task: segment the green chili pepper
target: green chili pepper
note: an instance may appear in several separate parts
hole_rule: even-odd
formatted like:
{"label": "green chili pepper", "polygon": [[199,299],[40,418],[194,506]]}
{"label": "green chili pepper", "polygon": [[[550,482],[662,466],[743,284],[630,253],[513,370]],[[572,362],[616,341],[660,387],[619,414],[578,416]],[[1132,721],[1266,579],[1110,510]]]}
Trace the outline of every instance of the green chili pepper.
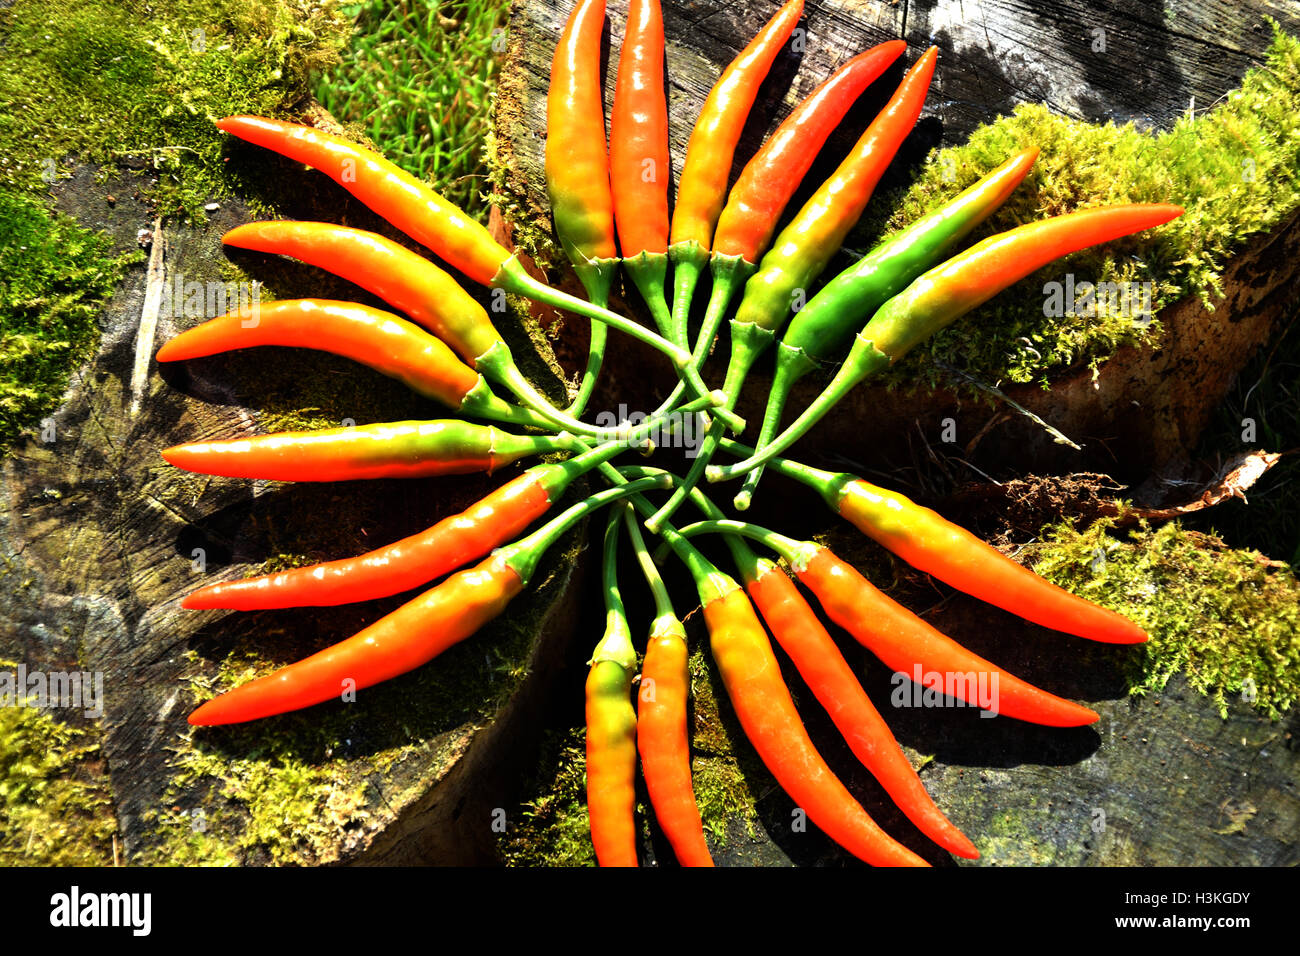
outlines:
{"label": "green chili pepper", "polygon": [[851,351],[833,380],[796,421],[762,451],[734,465],[707,467],[707,480],[718,481],[738,477],[785,450],[834,407],[838,401],[864,379],[902,357],[913,346],[1044,265],[1083,248],[1166,223],[1184,212],[1180,206],[1152,204],[1092,208],[1028,224],[986,239],[916,279],[907,289],[890,299],[856,336]]}
{"label": "green chili pepper", "polygon": [[[941,208],[925,216],[833,278],[792,319],[776,352],[776,368],[756,449],[761,451],[776,433],[791,387],[819,363],[836,353],[847,338],[885,302],[934,265],[966,234],[996,210],[1023,179],[1039,154],[1036,147],[1017,154]],[[763,470],[759,467],[750,472],[734,503],[739,510],[746,509]]]}
{"label": "green chili pepper", "polygon": [[290,481],[327,481],[488,472],[522,457],[575,448],[570,435],[515,435],[496,428],[457,420],[400,422],[303,432],[290,432],[239,439],[185,444],[165,449],[161,454],[170,464],[191,471],[220,476]]}

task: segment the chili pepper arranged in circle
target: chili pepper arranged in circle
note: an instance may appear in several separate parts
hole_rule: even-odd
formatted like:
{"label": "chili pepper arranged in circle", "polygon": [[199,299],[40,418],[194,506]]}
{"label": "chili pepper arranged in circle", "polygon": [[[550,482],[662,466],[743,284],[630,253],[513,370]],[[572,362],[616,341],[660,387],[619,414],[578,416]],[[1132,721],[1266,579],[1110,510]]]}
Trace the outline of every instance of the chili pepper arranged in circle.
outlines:
{"label": "chili pepper arranged in circle", "polygon": [[603,589],[606,607],[606,628],[592,655],[586,686],[586,788],[591,837],[600,866],[636,866],[635,781],[637,758],[637,715],[630,700],[637,659],[617,579],[617,546],[623,521],[620,509],[614,508],[607,523],[603,553]]}
{"label": "chili pepper arranged in circle", "polygon": [[540,518],[577,478],[625,449],[613,442],[561,462],[534,466],[458,514],[447,517],[426,530],[359,556],[290,569],[250,578],[209,585],[183,598],[182,606],[194,609],[224,608],[246,610],[311,606],[334,606],[398,594],[450,572],[502,545]]}
{"label": "chili pepper arranged in circle", "polygon": [[787,42],[803,13],[803,0],[788,0],[728,67],[708,94],[689,139],[670,226],[669,253],[674,264],[673,331],[672,339],[684,347],[687,343],[687,322],[695,285],[710,251],[715,225],[722,210],[735,149],[757,93],[782,46]]}
{"label": "chili pepper arranged in circle", "polygon": [[568,435],[515,435],[496,428],[455,420],[437,420],[388,423],[304,432],[288,432],[247,438],[182,444],[160,452],[171,465],[190,471],[219,476],[289,481],[331,481],[488,472],[524,457],[571,449],[573,443]]}
{"label": "chili pepper arranged in circle", "polygon": [[[321,170],[464,277],[593,319],[586,372],[569,407],[556,408],[520,371],[487,311],[443,268],[380,235],[323,223],[251,223],[227,234],[227,244],[301,259],[357,283],[409,318],[348,302],[301,298],[237,310],[179,334],[157,354],[164,363],[257,346],[309,347],[354,359],[460,414],[530,430],[526,435],[458,420],[401,422],[178,445],[162,453],[174,465],[211,474],[310,481],[489,471],[528,455],[553,454],[458,514],[363,555],[201,588],[183,600],[184,607],[249,609],[342,604],[434,585],[347,640],[205,702],[189,718],[196,725],[236,723],[312,706],[413,670],[478,631],[526,587],[549,548],[577,522],[612,504],[602,549],[606,625],[586,679],[587,799],[593,845],[600,865],[637,865],[636,778],[638,755],[654,815],[681,865],[713,865],[692,783],[686,631],[631,511],[686,565],[701,603],[710,651],[742,729],[779,784],[826,834],[853,855],[876,866],[926,863],[879,828],[820,756],[799,719],[763,621],[851,748],[923,834],[953,854],[975,859],[979,852],[937,806],[796,582],[816,594],[824,613],[894,670],[972,674],[984,680],[939,689],[1014,719],[1067,728],[1096,721],[1093,710],[1025,683],[968,650],[891,600],[823,546],[726,518],[695,483],[745,476],[736,506],[745,508],[765,465],[816,490],[833,510],[919,569],[1028,620],[1099,641],[1134,644],[1147,637],[1134,623],[1053,586],[929,509],[853,476],[817,470],[779,456],[856,383],[1038,266],[1077,249],[1168,221],[1182,211],[1170,204],[1092,209],[1014,228],[939,263],[1027,174],[1037,150],[1024,151],[842,272],[795,314],[777,350],[776,374],[756,449],[725,439],[745,423],[732,411],[747,373],[842,242],[919,113],[935,67],[936,50],[924,52],[845,161],[772,241],[793,192],[850,104],[904,52],[903,41],[886,42],[851,59],[800,103],[726,190],[737,144],[760,86],[803,13],[802,0],[788,1],[718,79],[693,130],[671,217],[662,13],[658,0],[630,0],[609,140],[605,136],[600,54],[606,0],[576,0],[554,56],[548,109],[547,180],[558,239],[587,290],[586,302],[536,280],[486,229],[424,184],[374,153],[317,129],[253,117],[228,117],[220,128]],[[603,364],[608,326],[634,337],[672,360],[679,382],[669,398],[640,424],[593,425],[581,420]],[[647,446],[691,411],[716,415],[687,475],[612,463],[627,447]],[[618,581],[617,552],[624,528],[656,605],[635,700],[637,653]],[[778,426],[791,383],[839,350],[856,330],[848,358],[831,384],[783,433]],[[732,353],[722,389],[712,391],[701,377],[701,364],[741,282],[746,290],[731,324]],[[658,332],[608,308],[610,285],[620,261],[648,304]],[[601,474],[609,484],[531,530],[579,475]],[[743,585],[720,570],[688,540],[701,533],[722,533]],[[714,278],[704,324],[692,348],[687,326],[693,291],[706,261]],[[669,522],[677,506],[689,499],[705,519],[680,530]],[[753,551],[745,539],[757,540],[788,564],[795,578]],[[733,465],[709,463],[719,447],[738,457]],[[672,309],[665,300],[668,262],[674,264]]]}
{"label": "chili pepper arranged in circle", "polygon": [[1183,214],[1181,206],[1152,204],[1091,208],[1032,223],[990,237],[919,277],[907,288],[887,301],[856,336],[849,354],[832,381],[789,427],[758,453],[741,462],[726,466],[708,466],[707,476],[712,482],[740,476],[789,447],[862,380],[904,356],[913,346],[1049,262],[1079,250],[1166,223]]}
{"label": "chili pepper arranged in circle", "polygon": [[350,638],[294,664],[237,687],[200,706],[188,719],[193,725],[214,725],[251,721],[340,698],[344,691],[361,690],[413,670],[475,633],[500,613],[531,579],[543,555],[574,523],[593,511],[627,494],[662,486],[660,479],[647,477],[620,488],[606,489],[575,505],[526,538],[498,550],[471,569],[458,572]]}

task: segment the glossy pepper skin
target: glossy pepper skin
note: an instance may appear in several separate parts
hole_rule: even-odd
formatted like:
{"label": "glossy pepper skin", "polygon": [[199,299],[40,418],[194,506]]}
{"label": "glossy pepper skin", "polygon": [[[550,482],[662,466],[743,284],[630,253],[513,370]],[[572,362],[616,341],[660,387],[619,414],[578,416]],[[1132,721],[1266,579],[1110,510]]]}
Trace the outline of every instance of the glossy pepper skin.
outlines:
{"label": "glossy pepper skin", "polygon": [[1031,223],[989,237],[920,276],[903,291],[889,299],[855,336],[851,349],[833,379],[792,424],[756,454],[740,462],[725,466],[709,466],[705,477],[712,482],[738,477],[776,456],[799,439],[861,381],[903,357],[912,347],[1031,273],[1066,254],[1169,222],[1184,212],[1181,207],[1162,204],[1144,204],[1092,208]]}
{"label": "glossy pepper skin", "polygon": [[350,638],[305,659],[242,685],[204,704],[188,717],[191,725],[219,725],[254,720],[341,698],[345,692],[363,689],[408,672],[428,662],[453,645],[469,637],[502,612],[524,583],[502,555],[493,555],[471,569],[456,574]]}
{"label": "glossy pepper skin", "polygon": [[1147,641],[1146,631],[1124,617],[1065,591],[1018,563],[964,529],[895,492],[887,491],[858,478],[844,483],[840,492],[827,496],[828,504],[847,520],[908,563],[962,591],[1037,624],[1096,641],[1125,644]]}
{"label": "glossy pepper skin", "polygon": [[774,637],[794,662],[805,682],[824,706],[851,749],[913,823],[932,840],[954,854],[971,859],[980,856],[971,842],[939,811],[889,729],[820,620],[784,572],[770,561],[759,561],[752,581],[746,574],[745,587]]}
{"label": "glossy pepper skin", "polygon": [[922,275],[903,292],[890,299],[863,328],[858,337],[895,361],[927,337],[1031,273],[1072,252],[1166,223],[1183,214],[1182,207],[1161,203],[1096,207],[1033,222],[990,237]]}
{"label": "glossy pepper skin", "polygon": [[942,259],[949,250],[1004,203],[1032,168],[1040,150],[1032,148],[1016,154],[945,205],[923,217],[833,278],[792,317],[781,344],[817,361],[831,358],[852,334],[874,315],[878,308]]}
{"label": "glossy pepper skin", "polygon": [[759,756],[785,791],[830,838],[862,860],[877,866],[926,866],[924,861],[880,829],[831,771],[810,740],[780,674],[780,669],[766,634],[747,596],[732,579],[715,572],[713,594],[705,601],[703,610],[713,656],[736,714]]}
{"label": "glossy pepper skin", "polygon": [[356,303],[316,299],[280,300],[250,306],[203,323],[176,336],[161,347],[156,356],[159,362],[186,360],[237,349],[261,346],[291,346],[311,348],[354,359],[403,383],[416,392],[455,410],[480,381],[479,375],[460,360],[443,341],[394,314]]}
{"label": "glossy pepper skin", "polygon": [[902,39],[883,43],[850,59],[797,105],[747,164],[731,190],[719,218],[712,248],[718,256],[737,256],[754,265],[766,250],[782,213],[826,141],[860,95],[906,50],[906,43]]}
{"label": "glossy pepper skin", "polygon": [[438,336],[471,364],[503,340],[482,308],[450,275],[422,257],[380,235],[327,223],[292,221],[269,221],[246,224],[227,232],[222,241],[227,245],[268,253],[287,255],[328,271],[358,285],[386,301]]}
{"label": "glossy pepper skin", "polygon": [[600,46],[605,13],[605,0],[578,0],[563,30],[554,55],[547,104],[547,134],[545,156],[546,180],[558,238],[591,296],[605,300],[613,273],[612,260],[618,256],[614,227],[614,202],[611,190],[600,71]]}
{"label": "glossy pepper skin", "polygon": [[376,153],[338,137],[310,127],[245,115],[227,117],[216,122],[221,130],[315,168],[337,182],[393,226],[425,245],[442,259],[478,283],[488,285],[512,256],[486,229],[453,204],[419,180]]}
{"label": "glossy pepper skin", "polygon": [[972,675],[975,679],[952,683],[960,698],[974,706],[984,706],[978,691],[982,687],[990,691],[997,714],[1048,726],[1069,727],[1095,723],[1099,718],[1094,711],[1034,687],[969,651],[878,591],[860,572],[819,545],[804,566],[795,568],[800,581],[815,593],[828,616],[857,639],[890,668],[911,678],[919,666],[922,674],[936,672],[942,675]]}
{"label": "glossy pepper skin", "polygon": [[567,441],[553,436],[518,436],[496,428],[455,420],[437,420],[389,423],[302,432],[289,432],[239,439],[191,443],[170,447],[160,454],[171,464],[185,470],[220,476],[288,481],[332,481],[488,472],[523,457],[568,448]]}
{"label": "glossy pepper skin", "polygon": [[599,866],[637,866],[634,812],[636,759],[636,715],[630,700],[632,674],[621,664],[611,659],[593,662],[585,685],[587,737],[587,794],[591,834]]}
{"label": "glossy pepper skin", "polygon": [[688,142],[687,153],[679,179],[670,232],[670,245],[695,242],[706,252],[710,247],[714,229],[727,194],[727,184],[735,149],[757,92],[776,57],[789,38],[803,13],[803,0],[788,0],[750,43],[726,69],[707,97]]}
{"label": "glossy pepper skin", "polygon": [[593,653],[585,689],[587,805],[593,846],[600,866],[636,866],[635,785],[637,758],[637,717],[631,699],[637,659],[617,578],[617,556],[619,533],[623,520],[620,507],[611,510],[604,538],[602,569],[607,620],[605,630]]}
{"label": "glossy pepper skin", "polygon": [[879,180],[919,116],[928,91],[937,58],[937,48],[931,47],[907,73],[894,95],[835,172],[808,201],[782,231],[760,263],[759,271],[749,279],[734,322],[771,330],[779,328],[792,306],[796,290],[807,291],[860,217]]}
{"label": "glossy pepper skin", "polygon": [[545,465],[521,474],[462,512],[446,518],[423,531],[363,555],[205,587],[183,598],[182,606],[192,609],[226,608],[243,611],[304,606],[333,606],[397,594],[428,582],[485,555],[495,547],[510,541],[547,511],[553,501],[541,479]]}
{"label": "glossy pepper skin", "polygon": [[690,762],[687,708],[689,693],[688,650],[683,626],[676,620],[663,622],[650,634],[643,663],[637,709],[637,741],[646,785],[657,820],[681,865],[710,867],[714,864],[704,839],[700,814],[693,790]]}
{"label": "glossy pepper skin", "polygon": [[671,176],[666,96],[663,83],[664,49],[663,19],[659,0],[630,0],[625,38],[621,49],[610,126],[610,176],[614,187],[613,202],[620,247],[625,260],[644,254],[666,254],[669,231],[668,187]]}

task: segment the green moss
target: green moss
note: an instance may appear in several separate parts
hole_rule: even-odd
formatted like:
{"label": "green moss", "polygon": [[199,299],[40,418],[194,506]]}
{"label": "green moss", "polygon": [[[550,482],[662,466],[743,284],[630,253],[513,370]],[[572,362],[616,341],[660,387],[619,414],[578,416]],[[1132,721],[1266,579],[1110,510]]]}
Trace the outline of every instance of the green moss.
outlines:
{"label": "green moss", "polygon": [[158,172],[158,183],[147,190],[164,212],[202,221],[204,202],[230,192],[233,183],[222,159],[225,138],[213,125],[216,118],[235,113],[281,115],[307,102],[312,75],[333,63],[349,29],[334,4],[295,0],[156,0],[145,17],[130,0],[95,1],[19,0],[0,13],[0,187],[44,192],[70,157],[104,164],[144,160]]}
{"label": "green moss", "polygon": [[[75,728],[58,720],[45,711],[26,707],[0,707],[0,866],[100,866],[114,863],[113,840],[117,828],[95,732]],[[15,666],[8,662],[0,662],[5,667]]]}
{"label": "green moss", "polygon": [[513,819],[508,818],[506,830],[499,843],[503,859],[509,866],[594,866],[596,861],[590,835],[585,796],[586,779],[585,762],[585,728],[579,727],[561,731],[549,730],[545,733],[535,776],[525,786],[526,797]]}
{"label": "green moss", "polygon": [[1165,201],[1183,206],[1187,212],[1172,224],[1057,261],[1006,291],[921,347],[892,374],[892,381],[930,387],[941,383],[944,372],[928,357],[989,381],[1046,383],[1052,371],[1089,362],[1094,367],[1121,346],[1151,341],[1159,326],[1105,305],[1057,318],[1044,316],[1044,284],[1072,272],[1078,280],[1152,283],[1155,309],[1191,294],[1213,303],[1224,261],[1251,235],[1271,229],[1300,204],[1300,42],[1276,29],[1265,65],[1247,72],[1240,88],[1207,113],[1183,117],[1170,130],[1150,135],[1131,125],[1091,124],[1055,114],[1045,106],[1028,104],[974,132],[966,144],[933,152],[911,186],[884,197],[851,241],[865,249],[880,235],[892,234],[962,191],[1017,151],[1036,145],[1041,151],[1033,170],[1001,210],[972,235],[974,240],[1027,222],[1093,205]]}
{"label": "green moss", "polygon": [[1134,694],[1162,689],[1173,674],[1182,672],[1195,690],[1212,695],[1225,717],[1228,694],[1238,695],[1275,720],[1300,700],[1300,584],[1291,570],[1252,551],[1227,549],[1218,539],[1186,530],[1174,521],[1154,530],[1143,525],[1121,541],[1106,533],[1114,523],[1106,519],[1081,532],[1064,523],[1048,530],[1048,543],[1028,549],[1035,571],[1078,595],[1125,614],[1148,631],[1151,640],[1137,649],[1129,683]]}
{"label": "green moss", "polygon": [[7,446],[60,403],[72,371],[92,354],[100,337],[96,320],[100,305],[108,298],[129,264],[139,260],[140,254],[112,255],[109,237],[83,229],[68,217],[48,212],[40,203],[18,194],[0,190],[0,335],[0,447]]}
{"label": "green moss", "polygon": [[693,718],[692,728],[693,786],[703,825],[716,844],[725,843],[730,823],[739,822],[752,837],[758,818],[754,796],[747,781],[756,773],[766,777],[767,772],[746,741],[737,754],[732,741],[745,739],[725,697],[720,677],[702,647],[697,647],[687,661],[691,680]]}
{"label": "green moss", "polygon": [[167,804],[195,786],[212,787],[213,796],[230,804],[230,809],[172,809],[156,815],[155,825],[171,836],[159,861],[172,865],[232,865],[241,861],[236,848],[248,854],[264,853],[271,863],[328,863],[337,859],[343,842],[339,835],[362,829],[369,817],[365,784],[349,780],[343,760],[306,761],[293,748],[270,742],[268,752],[254,751],[247,756],[231,758],[212,752],[188,749],[178,759]]}

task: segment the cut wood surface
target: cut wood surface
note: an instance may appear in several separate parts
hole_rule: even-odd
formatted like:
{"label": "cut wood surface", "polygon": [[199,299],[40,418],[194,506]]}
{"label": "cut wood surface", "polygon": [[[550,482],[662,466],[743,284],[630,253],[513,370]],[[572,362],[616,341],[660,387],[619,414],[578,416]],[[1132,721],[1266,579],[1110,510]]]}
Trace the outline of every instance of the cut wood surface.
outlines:
{"label": "cut wood surface", "polygon": [[[286,664],[346,638],[413,597],[414,593],[356,605],[249,613],[182,610],[179,599],[201,585],[260,572],[267,559],[304,555],[316,561],[345,557],[406,537],[462,509],[530,463],[483,475],[437,479],[291,484],[212,478],[167,466],[159,450],[181,442],[237,437],[267,430],[260,420],[272,396],[303,386],[324,405],[314,411],[365,422],[447,416],[447,411],[348,359],[300,350],[262,348],[160,367],[152,355],[174,334],[222,311],[183,315],[190,282],[205,293],[226,280],[222,233],[258,216],[229,198],[202,228],[167,226],[152,236],[151,265],[163,284],[146,291],[150,268],[139,264],[102,313],[100,352],[76,374],[60,409],[0,464],[0,659],[19,661],[30,671],[74,670],[103,674],[103,718],[98,724],[125,863],[485,863],[495,858],[494,810],[509,803],[519,767],[533,746],[549,680],[573,631],[580,568],[565,556],[582,534],[574,531],[556,546],[506,615],[426,667],[342,701],[235,727],[190,728],[185,721],[207,689]],[[133,172],[122,170],[100,183],[93,168],[84,168],[57,189],[58,208],[130,247],[153,216],[133,195]],[[320,174],[237,146],[233,162],[263,163],[279,170],[289,215],[393,233]],[[263,257],[228,254],[277,297],[316,296],[380,303],[319,271]],[[525,338],[510,332],[513,350],[534,380],[555,391],[559,380]]]}

